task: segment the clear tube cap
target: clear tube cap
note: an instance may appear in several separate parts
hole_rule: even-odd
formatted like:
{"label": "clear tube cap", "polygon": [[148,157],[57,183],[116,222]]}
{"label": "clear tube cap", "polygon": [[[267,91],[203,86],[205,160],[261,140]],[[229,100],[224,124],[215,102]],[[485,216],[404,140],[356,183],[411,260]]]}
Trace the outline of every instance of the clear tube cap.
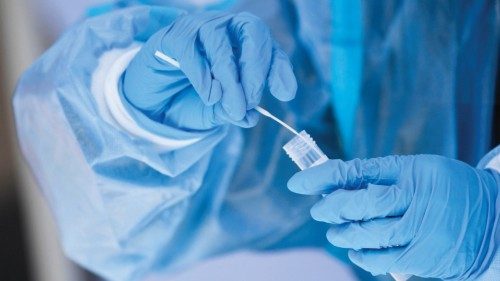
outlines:
{"label": "clear tube cap", "polygon": [[307,132],[303,130],[283,146],[286,153],[298,167],[302,170],[321,164],[327,161],[328,157],[324,154]]}

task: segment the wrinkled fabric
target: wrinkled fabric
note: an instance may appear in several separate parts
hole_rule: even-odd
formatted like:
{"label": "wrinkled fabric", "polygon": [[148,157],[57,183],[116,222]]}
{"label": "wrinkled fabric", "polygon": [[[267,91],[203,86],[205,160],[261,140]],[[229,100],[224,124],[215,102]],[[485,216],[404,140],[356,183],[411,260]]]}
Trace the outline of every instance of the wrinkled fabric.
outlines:
{"label": "wrinkled fabric", "polygon": [[[22,149],[51,208],[58,224],[65,253],[82,266],[110,280],[135,280],[150,272],[169,272],[211,256],[242,248],[271,249],[323,243],[324,228],[310,220],[308,211],[317,199],[293,195],[286,188],[286,181],[297,169],[280,149],[292,136],[272,122],[261,120],[254,129],[243,130],[227,124],[195,144],[176,151],[163,151],[145,140],[133,137],[106,119],[98,107],[90,85],[104,53],[128,47],[134,42],[143,43],[155,32],[173,22],[181,13],[201,10],[184,1],[172,0],[153,3],[186,9],[133,8],[93,17],[70,30],[25,73],[19,82],[14,101],[17,128]],[[373,157],[391,154],[433,153],[475,164],[488,150],[498,43],[497,24],[498,16],[493,1],[362,1],[363,47],[360,94],[355,113],[351,156],[356,157]],[[206,9],[223,9],[227,12],[251,12],[262,19],[279,45],[290,57],[298,83],[296,100],[283,104],[264,92],[261,105],[297,128],[306,130],[330,158],[343,158],[345,154],[338,123],[332,111],[332,69],[335,65],[332,52],[332,7],[330,1],[268,1],[243,0],[224,2]],[[135,5],[137,1],[118,1],[115,8]]]}
{"label": "wrinkled fabric", "polygon": [[308,195],[326,194],[325,198],[315,204],[311,210],[311,214],[314,219],[331,225],[326,237],[334,246],[352,249],[349,253],[350,259],[359,266],[374,274],[399,273],[450,280],[475,280],[487,270],[498,250],[497,236],[500,231],[500,211],[497,205],[499,201],[500,175],[499,171],[488,169],[477,169],[459,161],[435,155],[418,155],[414,156],[392,156],[351,161],[331,160],[324,164],[295,174],[288,183],[289,189],[296,193]]}
{"label": "wrinkled fabric", "polygon": [[99,58],[110,50],[123,48],[149,37],[152,32],[167,24],[183,12],[177,10],[143,7],[124,10],[89,19],[66,34],[24,74],[20,81],[14,101],[17,127],[22,148],[51,207],[59,227],[63,249],[68,256],[86,268],[110,280],[136,280],[150,272],[172,270],[213,255],[241,248],[259,249],[273,246],[306,225],[308,230],[299,244],[308,245],[321,244],[323,239],[312,230],[319,226],[310,223],[307,209],[313,202],[291,194],[285,189],[285,182],[293,170],[292,165],[280,151],[279,146],[288,139],[289,134],[268,123],[267,130],[273,131],[277,138],[270,142],[266,152],[255,156],[261,161],[283,166],[282,175],[266,174],[264,167],[247,169],[252,180],[236,181],[233,176],[246,169],[240,163],[253,164],[240,156],[245,143],[240,130],[227,126],[220,127],[216,133],[190,146],[174,151],[163,151],[146,140],[135,138],[114,125],[97,105],[96,93],[91,91],[92,74],[100,63]]}
{"label": "wrinkled fabric", "polygon": [[365,54],[361,103],[358,111],[357,128],[355,134],[355,157],[369,157],[399,154],[431,153],[459,159],[474,166],[490,148],[491,129],[498,44],[498,10],[494,1],[479,1],[401,1],[381,2],[369,1],[364,8],[366,50]]}

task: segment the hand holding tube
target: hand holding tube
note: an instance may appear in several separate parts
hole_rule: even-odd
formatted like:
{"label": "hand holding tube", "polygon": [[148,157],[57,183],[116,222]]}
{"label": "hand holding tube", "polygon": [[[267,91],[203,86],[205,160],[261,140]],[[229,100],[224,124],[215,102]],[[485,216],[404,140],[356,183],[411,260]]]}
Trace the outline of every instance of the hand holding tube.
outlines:
{"label": "hand holding tube", "polygon": [[324,164],[298,173],[291,178],[288,185],[292,191],[302,194],[329,194],[310,210],[314,219],[332,224],[327,234],[329,241],[336,246],[351,249],[349,256],[353,262],[374,274],[384,274],[390,272],[447,279],[474,279],[486,269],[496,251],[495,234],[498,230],[499,211],[497,206],[500,177],[495,171],[476,169],[462,162],[434,155],[419,155],[415,156],[393,156],[364,160],[356,160],[345,162],[338,160],[330,160]]}

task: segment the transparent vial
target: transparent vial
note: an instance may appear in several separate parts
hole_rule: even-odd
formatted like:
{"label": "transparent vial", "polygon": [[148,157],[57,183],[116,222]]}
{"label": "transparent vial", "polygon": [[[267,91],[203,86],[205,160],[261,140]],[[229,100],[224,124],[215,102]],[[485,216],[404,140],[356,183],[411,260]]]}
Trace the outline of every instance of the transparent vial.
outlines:
{"label": "transparent vial", "polygon": [[298,167],[302,170],[321,164],[327,161],[328,157],[324,154],[311,137],[306,131],[303,130],[283,146],[286,153]]}

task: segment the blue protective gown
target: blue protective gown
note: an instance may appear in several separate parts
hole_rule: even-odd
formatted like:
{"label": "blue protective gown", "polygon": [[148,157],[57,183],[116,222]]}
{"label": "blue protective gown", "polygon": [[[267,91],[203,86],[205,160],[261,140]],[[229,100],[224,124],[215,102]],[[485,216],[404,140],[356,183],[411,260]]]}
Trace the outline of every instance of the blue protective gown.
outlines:
{"label": "blue protective gown", "polygon": [[[124,9],[92,18],[69,31],[29,69],[20,80],[14,100],[17,127],[22,149],[51,207],[59,227],[63,247],[67,255],[81,265],[110,280],[134,280],[152,272],[168,272],[211,256],[239,249],[270,249],[306,245],[323,245],[324,228],[310,221],[309,210],[317,199],[290,194],[285,183],[297,169],[280,149],[290,138],[289,132],[264,119],[254,128],[246,130],[228,125],[197,143],[179,150],[162,150],[145,140],[133,137],[110,120],[100,106],[98,88],[93,86],[103,73],[98,71],[105,55],[146,39],[148,18],[153,12],[146,7]],[[394,154],[434,153],[462,160],[473,165],[489,151],[498,43],[497,23],[499,16],[494,1],[369,1],[358,3],[362,13],[356,15],[362,21],[337,21],[332,16],[339,7],[328,1],[268,1],[224,1],[210,8],[254,13],[267,23],[276,39],[291,58],[299,85],[297,99],[283,104],[264,94],[263,106],[295,127],[307,130],[330,158],[372,157]],[[189,10],[196,9],[183,2],[173,0],[153,3]],[[335,101],[351,105],[352,114],[343,114]],[[346,69],[351,70],[353,82],[338,77]],[[164,21],[173,21],[180,13],[173,8]],[[113,8],[136,5],[135,1],[120,1]],[[345,82],[347,86],[334,85],[332,81]],[[350,28],[356,29],[355,36],[348,36]]]}

